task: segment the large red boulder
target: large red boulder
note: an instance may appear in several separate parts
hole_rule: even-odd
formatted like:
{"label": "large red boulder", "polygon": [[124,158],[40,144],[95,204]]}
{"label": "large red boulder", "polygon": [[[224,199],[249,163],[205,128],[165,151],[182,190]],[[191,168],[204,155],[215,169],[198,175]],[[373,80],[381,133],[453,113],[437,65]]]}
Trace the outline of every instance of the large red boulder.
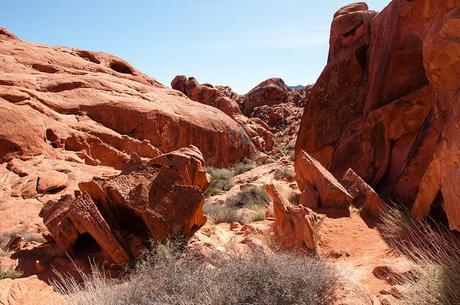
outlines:
{"label": "large red boulder", "polygon": [[455,135],[458,122],[456,106],[460,84],[458,80],[459,62],[458,0],[440,0],[410,1],[394,0],[380,14],[368,10],[364,2],[339,9],[332,22],[329,58],[328,63],[317,82],[312,89],[299,132],[296,148],[296,158],[300,158],[304,151],[308,152],[336,177],[342,177],[349,167],[368,184],[375,189],[386,199],[411,205],[415,201],[414,212],[421,217],[427,216],[435,205],[443,206],[452,229],[460,229],[459,205],[449,181],[456,181],[457,162],[460,158],[456,144]]}
{"label": "large red boulder", "polygon": [[92,165],[102,164],[121,169],[128,160],[130,153],[134,152],[140,156],[149,158],[192,144],[200,149],[208,163],[217,166],[227,166],[257,154],[257,150],[246,133],[240,125],[216,108],[194,102],[175,90],[168,89],[119,58],[105,53],[33,44],[20,40],[2,28],[0,34],[0,147],[0,163],[16,156],[29,156],[44,154],[51,158],[66,159],[72,154]]}
{"label": "large red boulder", "polygon": [[242,100],[241,105],[243,113],[247,115],[251,115],[255,107],[266,105],[274,105],[288,102],[290,94],[289,89],[282,79],[278,78],[272,78],[262,82],[246,94]]}

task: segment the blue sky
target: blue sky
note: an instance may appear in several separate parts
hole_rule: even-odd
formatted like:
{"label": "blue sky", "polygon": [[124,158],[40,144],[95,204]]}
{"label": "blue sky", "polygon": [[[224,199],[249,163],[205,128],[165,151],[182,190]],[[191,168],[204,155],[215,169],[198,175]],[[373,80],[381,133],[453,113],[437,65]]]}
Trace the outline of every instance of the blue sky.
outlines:
{"label": "blue sky", "polygon": [[[0,10],[0,24],[23,39],[40,43],[103,51],[122,57],[141,70],[168,86],[176,74],[194,75],[201,82],[229,85],[240,93],[244,93],[266,78],[280,76],[290,85],[314,83],[326,62],[328,50],[329,29],[333,14],[338,8],[350,2],[341,0],[125,0],[85,0],[73,1],[51,0],[4,0]],[[390,0],[369,0],[370,9],[381,11]]]}

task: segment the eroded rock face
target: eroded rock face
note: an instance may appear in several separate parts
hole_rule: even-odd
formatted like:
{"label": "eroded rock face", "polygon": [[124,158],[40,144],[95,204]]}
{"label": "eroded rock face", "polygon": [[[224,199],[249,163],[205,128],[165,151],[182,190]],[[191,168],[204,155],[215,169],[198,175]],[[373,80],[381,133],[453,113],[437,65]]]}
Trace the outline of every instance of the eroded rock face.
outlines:
{"label": "eroded rock face", "polygon": [[242,114],[236,100],[232,99],[232,97],[236,99],[238,98],[231,89],[223,87],[217,88],[210,84],[199,84],[195,78],[182,75],[178,75],[171,81],[171,87],[185,94],[191,99],[200,103],[214,107],[221,110],[241,126],[249,136],[254,145],[261,151],[271,151],[275,143],[273,135],[270,131],[268,125],[256,118],[249,118]]}
{"label": "eroded rock face", "polygon": [[273,184],[269,184],[266,188],[268,193],[272,197],[275,216],[274,231],[276,240],[282,250],[294,250],[300,253],[308,253],[315,252],[317,244],[316,237],[316,218],[319,216],[306,207],[300,205],[294,206],[282,197],[278,189]]}
{"label": "eroded rock face", "polygon": [[274,105],[288,102],[289,96],[289,89],[282,79],[278,78],[272,78],[262,82],[245,95],[241,102],[242,112],[247,115],[251,115],[255,107],[266,105]]}
{"label": "eroded rock face", "polygon": [[122,169],[132,153],[148,158],[193,144],[201,150],[207,162],[217,166],[227,166],[239,162],[245,157],[256,155],[257,150],[241,126],[216,108],[194,102],[178,92],[167,88],[140,72],[123,60],[108,54],[61,47],[46,46],[24,42],[1,28],[0,41],[0,141],[0,163],[18,156],[31,156],[42,154],[53,159],[78,158],[91,165],[104,165]]}
{"label": "eroded rock face", "polygon": [[91,255],[112,261],[116,264],[122,264],[141,255],[143,251],[149,249],[151,240],[154,243],[176,237],[189,238],[207,221],[202,211],[204,201],[203,192],[209,184],[209,178],[205,172],[203,157],[196,147],[191,146],[147,161],[141,160],[137,155],[133,156],[120,174],[109,178],[95,178],[89,182],[80,184],[80,190],[74,198],[68,194],[57,201],[50,201],[43,208],[40,215],[60,249],[71,255]]}
{"label": "eroded rock face", "polygon": [[384,198],[405,203],[410,207],[415,200],[414,212],[421,217],[429,215],[433,202],[442,203],[452,229],[460,229],[459,207],[457,195],[453,195],[448,181],[454,181],[459,157],[455,137],[458,120],[456,113],[460,84],[458,80],[459,62],[458,0],[399,1],[394,0],[378,16],[362,3],[347,6],[337,12],[332,23],[329,58],[328,64],[312,89],[299,132],[296,148],[296,158],[302,157],[302,151],[308,152],[336,177],[341,177],[350,168],[367,183],[378,191]]}

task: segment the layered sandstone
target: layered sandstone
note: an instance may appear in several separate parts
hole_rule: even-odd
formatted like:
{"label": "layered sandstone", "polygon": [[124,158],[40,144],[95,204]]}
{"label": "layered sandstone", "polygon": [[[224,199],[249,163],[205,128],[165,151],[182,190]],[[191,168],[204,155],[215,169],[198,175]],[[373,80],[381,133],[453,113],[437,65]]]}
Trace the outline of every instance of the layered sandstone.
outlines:
{"label": "layered sandstone", "polygon": [[460,68],[459,19],[459,0],[411,1],[394,0],[379,14],[368,10],[367,4],[359,3],[342,8],[335,14],[331,29],[330,49],[328,63],[312,90],[304,114],[296,147],[297,158],[301,158],[303,150],[309,153],[336,177],[341,177],[350,168],[385,198],[411,205],[415,201],[413,211],[420,217],[426,216],[437,206],[443,206],[448,218],[451,229],[460,230],[460,212],[459,199],[455,187],[460,156],[456,138],[458,121],[456,104],[459,100],[460,83],[457,76]]}
{"label": "layered sandstone", "polygon": [[209,164],[225,166],[241,161],[244,157],[253,156],[258,152],[240,125],[216,108],[196,103],[178,92],[167,88],[139,71],[123,60],[105,53],[33,44],[20,40],[2,28],[0,34],[0,73],[0,162],[9,160],[16,156],[32,156],[41,154],[54,159],[72,159],[92,165],[105,165],[121,169],[129,159],[129,154],[133,152],[142,157],[152,158],[163,152],[167,152],[192,144],[198,147]]}

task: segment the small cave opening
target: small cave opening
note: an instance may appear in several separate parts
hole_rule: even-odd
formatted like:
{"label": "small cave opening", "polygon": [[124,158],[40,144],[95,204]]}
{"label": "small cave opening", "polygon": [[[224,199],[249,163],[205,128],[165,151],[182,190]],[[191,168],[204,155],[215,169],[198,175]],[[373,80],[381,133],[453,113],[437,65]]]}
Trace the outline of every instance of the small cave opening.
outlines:
{"label": "small cave opening", "polygon": [[150,239],[149,231],[147,227],[142,218],[131,209],[126,207],[117,207],[115,214],[116,225],[118,229],[122,235],[123,240],[126,240],[129,235],[133,235],[140,239],[143,245],[148,248]]}
{"label": "small cave opening", "polygon": [[444,201],[441,190],[439,191],[436,197],[431,206],[429,217],[435,221],[436,223],[440,223],[448,227],[448,219],[443,207],[444,203]]}
{"label": "small cave opening", "polygon": [[133,69],[126,64],[120,61],[112,61],[109,66],[110,66],[111,69],[117,72],[124,74],[129,74],[133,75],[134,72]]}
{"label": "small cave opening", "polygon": [[91,254],[95,254],[101,251],[101,247],[99,245],[92,236],[88,233],[82,233],[84,234],[80,234],[73,246],[73,251],[76,255],[80,255],[82,254],[86,255]]}

